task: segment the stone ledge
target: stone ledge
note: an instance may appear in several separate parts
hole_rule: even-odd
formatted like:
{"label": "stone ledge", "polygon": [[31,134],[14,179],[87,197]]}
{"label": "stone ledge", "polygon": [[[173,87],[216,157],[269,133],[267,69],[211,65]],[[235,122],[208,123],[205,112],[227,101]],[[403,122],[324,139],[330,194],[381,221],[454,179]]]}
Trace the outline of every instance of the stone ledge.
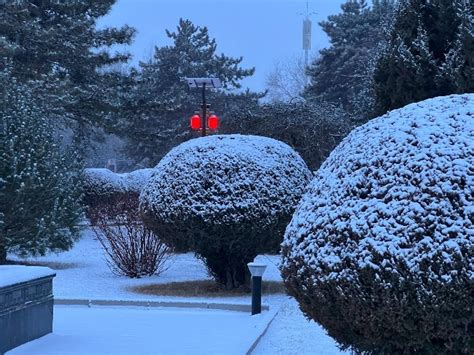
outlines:
{"label": "stone ledge", "polygon": [[[55,299],[55,305],[68,305],[93,306],[128,306],[151,307],[185,308],[194,308],[218,310],[223,310],[245,312],[251,312],[251,304],[237,304],[221,303],[199,302],[165,301],[145,301],[123,300],[98,300],[76,299]],[[262,305],[262,310],[268,311],[270,309],[269,305]]]}

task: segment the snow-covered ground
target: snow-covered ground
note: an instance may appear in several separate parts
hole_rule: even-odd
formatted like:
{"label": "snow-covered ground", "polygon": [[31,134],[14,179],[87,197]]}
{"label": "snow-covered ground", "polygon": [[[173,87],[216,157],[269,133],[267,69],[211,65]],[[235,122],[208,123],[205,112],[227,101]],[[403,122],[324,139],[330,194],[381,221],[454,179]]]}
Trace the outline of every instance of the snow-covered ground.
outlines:
{"label": "snow-covered ground", "polygon": [[313,354],[322,355],[349,354],[349,352],[341,352],[336,345],[333,339],[326,335],[325,331],[316,323],[305,318],[299,309],[296,300],[292,298],[288,298],[281,306],[277,315],[265,335],[258,344],[252,354],[257,355],[266,355],[270,354],[279,355],[308,355]]}
{"label": "snow-covered ground", "polygon": [[78,355],[113,354],[245,354],[255,340],[257,334],[262,332],[272,314],[267,312],[252,317],[242,312],[178,309],[147,309],[143,307],[89,307],[56,306],[53,333],[19,347],[7,353],[7,355],[61,355],[65,354]]}
{"label": "snow-covered ground", "polygon": [[[335,343],[319,326],[303,317],[294,300],[285,295],[263,295],[263,303],[270,305],[270,312],[263,312],[262,317],[254,318],[243,312],[185,309],[149,309],[137,307],[85,307],[55,306],[54,333],[16,349],[8,354],[53,354],[66,353],[70,354],[139,353],[246,353],[242,349],[251,345],[250,338],[256,339],[262,332],[262,323],[268,324],[268,317],[280,311],[255,350],[255,354],[340,354]],[[87,229],[71,251],[27,260],[51,263],[57,275],[54,281],[54,294],[56,299],[183,301],[250,304],[250,297],[191,298],[143,295],[130,290],[130,286],[181,281],[209,279],[205,266],[190,253],[175,255],[163,275],[139,279],[130,279],[112,274],[106,264],[103,252],[92,231]],[[260,256],[255,260],[268,264],[263,280],[281,280],[278,268],[279,256]],[[132,351],[127,342],[141,344]],[[177,342],[185,333],[188,340]],[[160,343],[161,336],[168,342]],[[228,348],[218,348],[226,343]],[[205,334],[199,336],[201,330]]]}
{"label": "snow-covered ground", "polygon": [[[132,279],[112,274],[106,263],[103,251],[91,230],[85,230],[82,237],[75,245],[73,249],[67,252],[58,254],[51,254],[45,257],[27,258],[28,262],[44,262],[51,263],[54,268],[63,266],[67,268],[54,270],[57,274],[54,280],[54,292],[55,298],[66,299],[86,299],[125,300],[164,300],[169,299],[190,301],[190,298],[182,298],[162,296],[154,296],[138,294],[129,289],[134,286],[158,283],[166,283],[184,281],[209,279],[206,268],[202,262],[194,257],[192,253],[174,255],[168,264],[169,268],[159,276],[155,276],[138,279]],[[278,268],[279,256],[258,256],[257,261],[266,263],[268,266],[263,278],[265,280],[281,280]],[[221,301],[237,303],[249,303],[249,296],[240,297],[212,298],[212,303]],[[276,297],[280,301],[283,296],[264,296],[263,302],[267,303]],[[210,299],[198,298],[191,298],[196,301],[207,301]]]}

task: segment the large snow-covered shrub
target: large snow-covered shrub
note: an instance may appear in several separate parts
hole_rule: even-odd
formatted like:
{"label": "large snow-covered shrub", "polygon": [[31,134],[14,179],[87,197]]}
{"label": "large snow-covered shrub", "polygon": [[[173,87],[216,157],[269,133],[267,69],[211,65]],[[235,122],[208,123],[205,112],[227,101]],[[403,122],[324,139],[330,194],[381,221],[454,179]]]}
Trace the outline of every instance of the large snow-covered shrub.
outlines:
{"label": "large snow-covered shrub", "polygon": [[178,249],[190,249],[203,259],[216,280],[231,288],[244,284],[248,277],[246,264],[261,252],[276,251],[296,205],[312,176],[305,163],[295,151],[284,143],[268,138],[255,136],[223,135],[195,139],[184,143],[170,151],[161,161],[140,196],[140,207],[144,221],[163,240]]}
{"label": "large snow-covered shrub", "polygon": [[117,174],[107,169],[95,168],[90,168],[84,170],[84,201],[88,208],[87,212],[90,219],[94,219],[93,216],[101,210],[113,211],[116,205],[120,213],[123,209],[122,202],[129,207],[133,206],[138,209],[138,198],[141,190],[148,180],[153,170],[154,169],[141,169],[129,173]]}
{"label": "large snow-covered shrub", "polygon": [[304,313],[322,325],[341,345],[361,352],[394,354],[398,353],[449,354],[474,353],[474,108],[474,94],[431,99],[391,112],[356,129],[339,145],[322,166],[301,201],[286,231],[282,248],[282,275],[291,294],[297,298]]}

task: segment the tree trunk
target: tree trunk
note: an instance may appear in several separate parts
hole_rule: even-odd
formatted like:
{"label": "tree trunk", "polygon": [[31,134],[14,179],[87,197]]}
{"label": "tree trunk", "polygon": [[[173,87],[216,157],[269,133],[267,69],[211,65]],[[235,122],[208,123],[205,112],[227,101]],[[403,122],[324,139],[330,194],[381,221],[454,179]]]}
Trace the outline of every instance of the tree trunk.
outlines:
{"label": "tree trunk", "polygon": [[226,271],[226,275],[225,286],[227,290],[230,290],[244,286],[244,287],[249,285],[250,279],[246,264],[239,264],[241,265],[236,265],[232,268]]}
{"label": "tree trunk", "polygon": [[6,264],[6,260],[7,254],[6,248],[2,245],[0,245],[0,265],[5,264]]}

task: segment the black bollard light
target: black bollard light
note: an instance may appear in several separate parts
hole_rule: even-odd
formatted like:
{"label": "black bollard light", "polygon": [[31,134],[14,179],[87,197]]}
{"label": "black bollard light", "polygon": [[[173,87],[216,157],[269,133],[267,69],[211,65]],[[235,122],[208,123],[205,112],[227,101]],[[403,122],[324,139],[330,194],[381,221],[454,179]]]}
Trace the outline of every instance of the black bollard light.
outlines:
{"label": "black bollard light", "polygon": [[252,315],[261,313],[261,307],[262,285],[262,276],[266,269],[267,265],[253,262],[247,264],[249,269],[252,276],[252,308],[251,313]]}

